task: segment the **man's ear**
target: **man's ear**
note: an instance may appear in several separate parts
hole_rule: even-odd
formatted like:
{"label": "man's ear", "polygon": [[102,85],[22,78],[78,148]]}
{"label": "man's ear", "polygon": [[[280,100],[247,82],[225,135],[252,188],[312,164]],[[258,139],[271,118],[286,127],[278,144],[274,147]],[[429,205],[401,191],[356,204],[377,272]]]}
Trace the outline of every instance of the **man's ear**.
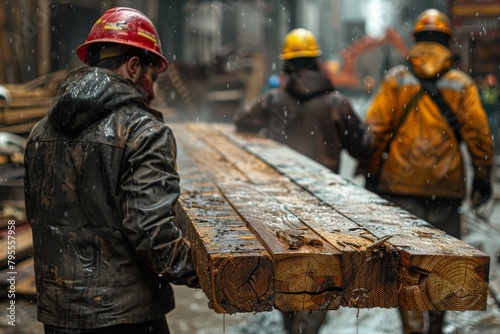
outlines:
{"label": "man's ear", "polygon": [[140,76],[141,72],[141,64],[140,60],[138,56],[135,56],[130,58],[127,62],[127,73],[132,81],[132,82],[136,83]]}

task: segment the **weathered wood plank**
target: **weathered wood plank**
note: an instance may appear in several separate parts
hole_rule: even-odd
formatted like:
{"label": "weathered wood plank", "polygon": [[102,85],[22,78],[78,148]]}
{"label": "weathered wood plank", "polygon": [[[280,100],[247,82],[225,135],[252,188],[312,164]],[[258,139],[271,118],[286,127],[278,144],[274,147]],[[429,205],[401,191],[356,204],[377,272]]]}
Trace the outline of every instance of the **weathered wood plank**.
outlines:
{"label": "weathered wood plank", "polygon": [[[351,220],[340,214],[330,206],[324,203],[293,182],[286,176],[280,173],[253,155],[246,152],[222,132],[216,130],[215,126],[204,124],[193,124],[188,127],[218,150],[220,154],[254,183],[265,184],[273,184],[275,188],[284,189],[281,193],[270,191],[271,199],[265,199],[266,203],[275,198],[289,207],[293,205],[296,215],[300,212],[299,219],[337,248],[342,250],[340,257],[342,263],[339,274],[342,279],[342,306],[373,307],[392,307],[397,306],[397,252],[389,247],[385,247],[383,252],[372,244],[377,242],[377,237]],[[325,169],[321,167],[315,170],[315,175],[324,176],[330,184],[342,184],[347,182],[344,178],[329,172],[325,173]],[[377,253],[378,261],[366,261],[372,256],[371,252]],[[317,184],[324,187],[324,181],[317,180]]]}
{"label": "weathered wood plank", "polygon": [[391,236],[389,242],[398,249],[401,257],[399,272],[400,282],[399,291],[399,305],[410,310],[436,309],[441,310],[484,310],[486,306],[489,264],[489,257],[485,254],[461,241],[447,235],[405,211],[391,205],[374,194],[346,181],[337,180],[337,176],[316,163],[274,142],[260,138],[238,135],[227,126],[216,126],[244,149],[251,152],[288,177],[319,199],[332,206],[341,213],[354,220],[379,238]]}
{"label": "weathered wood plank", "polygon": [[[374,224],[368,215],[361,219],[366,219],[366,226],[372,230],[376,230],[386,235],[392,235],[391,243],[400,250],[400,282],[399,303],[402,307],[412,310],[484,310],[486,306],[490,258],[485,254],[467,244],[452,237],[398,208],[390,206],[390,210],[383,209],[384,213]],[[372,212],[383,211],[374,206]]]}
{"label": "weathered wood plank", "polygon": [[[226,198],[231,204],[248,223],[272,255],[275,266],[276,294],[275,307],[282,310],[300,310],[335,309],[339,305],[363,307],[397,307],[397,254],[392,250],[383,253],[377,249],[377,256],[384,259],[375,261],[369,260],[374,247],[370,248],[376,242],[377,238],[317,199],[255,157],[244,151],[224,136],[204,125],[198,124],[186,126],[190,133],[197,133],[200,138],[190,141],[201,141],[212,146],[213,169],[226,171],[219,179],[218,186]],[[287,230],[313,240],[319,237],[315,234],[320,230],[323,248],[329,248],[330,255],[323,258],[324,250],[317,251],[313,254],[299,255],[303,249],[299,248],[287,253],[279,247],[281,238],[276,239],[276,230],[280,231]],[[309,280],[324,283],[310,286],[307,290],[303,290],[303,283],[295,284],[296,280],[291,280],[289,267],[293,267],[297,277],[301,277],[300,282]],[[246,181],[235,184],[236,180],[230,181],[231,169],[236,169],[247,177],[237,177]],[[335,272],[322,275],[320,270],[307,269],[311,262],[318,268],[332,268]],[[282,282],[287,282],[286,290],[280,290]],[[342,247],[342,253],[330,246]],[[319,285],[326,292],[318,293]],[[298,291],[308,292],[299,295]],[[295,297],[292,301],[289,296]]]}
{"label": "weathered wood plank", "polygon": [[[4,100],[0,100],[0,109],[3,109],[3,112],[20,112],[24,110],[22,109],[27,109],[44,106],[48,108],[54,99],[54,95],[50,95],[39,97],[34,94],[36,93],[28,92],[27,91],[27,95],[23,97],[12,95],[12,99],[8,102]],[[6,111],[5,108],[9,108]]]}
{"label": "weathered wood plank", "polygon": [[292,212],[286,209],[283,204],[277,201],[271,190],[259,186],[259,190],[254,186],[242,183],[219,184],[220,189],[231,204],[248,223],[250,227],[261,241],[273,258],[275,286],[275,307],[282,311],[315,310],[338,309],[341,304],[342,292],[341,261],[339,251],[324,240],[306,225]]}
{"label": "weathered wood plank", "polygon": [[7,101],[3,99],[0,100],[0,128],[2,131],[20,134],[27,134],[36,123],[47,114],[49,108],[57,92],[57,90],[67,71],[68,70],[62,70],[42,76],[24,84],[5,84],[3,85],[9,92],[11,98]]}
{"label": "weathered wood plank", "polygon": [[182,191],[180,201],[181,205],[176,207],[177,220],[183,222],[188,238],[193,242],[193,256],[202,289],[209,299],[209,306],[218,313],[253,312],[268,311],[272,309],[274,295],[273,272],[273,266],[269,256],[266,251],[233,210],[222,197],[212,182],[206,177],[207,173],[206,169],[196,168],[185,154],[183,145],[179,145],[178,162],[181,173],[181,181]]}
{"label": "weathered wood plank", "polygon": [[[290,183],[288,179],[275,172],[261,161],[253,157],[215,133],[208,131],[198,126],[194,126],[189,128],[199,134],[221,157],[218,161],[225,161],[225,166],[221,165],[218,169],[227,171],[224,178],[220,178],[218,185],[225,197],[249,225],[250,229],[255,233],[272,256],[275,270],[275,308],[284,311],[337,309],[342,301],[340,267],[340,259],[338,250],[326,242],[317,240],[319,236],[292,213],[286,210],[281,202],[275,200],[280,193],[282,195],[288,191],[281,183],[285,182]],[[297,245],[292,238],[298,234],[302,237],[317,241],[322,244],[321,249],[314,250],[307,244]],[[235,168],[246,176],[246,182],[235,183],[237,180],[228,180],[226,175],[233,175],[227,172],[231,167]],[[253,183],[262,183],[257,185]]]}
{"label": "weathered wood plank", "polygon": [[[291,192],[286,198],[287,208],[295,213],[320,235],[341,251],[341,275],[343,279],[342,289],[343,293],[343,306],[364,308],[373,307],[394,307],[398,305],[397,294],[397,276],[398,254],[395,248],[380,240],[370,232],[336,211],[330,206],[323,203],[312,206],[296,201],[296,193]],[[306,203],[313,203],[318,200],[306,193]]]}
{"label": "weathered wood plank", "polygon": [[34,120],[29,120],[29,122],[16,124],[14,125],[0,125],[0,131],[5,132],[22,135],[29,134],[31,130],[36,124],[40,119],[36,119]]}
{"label": "weathered wood plank", "polygon": [[[16,233],[22,230],[30,227],[26,219],[24,209],[24,200],[0,200],[0,238],[7,236],[9,232],[8,226],[14,222],[15,222]],[[0,187],[0,191],[9,191],[7,187]]]}
{"label": "weathered wood plank", "polygon": [[[266,199],[258,198],[249,189],[252,185],[249,180],[264,180],[273,181],[265,174],[267,166],[261,163],[249,173],[244,173],[213,146],[215,137],[200,139],[185,137],[186,133],[174,129],[179,142],[198,143],[202,142],[211,145],[189,145],[189,152],[198,162],[206,164],[207,160],[199,157],[206,157],[210,159],[213,178],[219,189],[228,201],[238,212],[273,258],[274,272],[274,295],[276,308],[284,311],[293,310],[315,310],[327,308],[332,309],[338,308],[341,299],[338,293],[339,286],[339,276],[335,286],[335,271],[339,272],[339,259],[329,255],[338,254],[337,250],[330,245],[325,245],[325,255],[311,250],[311,246],[305,245],[292,251],[286,243],[284,235],[296,230],[307,235],[307,228],[297,219],[293,219],[290,213],[281,211],[280,204],[275,202],[270,204],[273,196],[268,195]],[[250,156],[238,148],[238,152],[230,152],[236,155],[240,152]],[[252,164],[244,158],[240,160],[245,164]],[[230,154],[226,150],[223,154]],[[315,234],[312,230],[309,234]],[[264,191],[261,195],[266,196]]]}
{"label": "weathered wood plank", "polygon": [[25,123],[34,120],[38,120],[42,118],[47,114],[48,110],[48,106],[46,107],[35,107],[23,109],[9,109],[0,113],[0,123],[3,125],[15,125],[21,123]]}

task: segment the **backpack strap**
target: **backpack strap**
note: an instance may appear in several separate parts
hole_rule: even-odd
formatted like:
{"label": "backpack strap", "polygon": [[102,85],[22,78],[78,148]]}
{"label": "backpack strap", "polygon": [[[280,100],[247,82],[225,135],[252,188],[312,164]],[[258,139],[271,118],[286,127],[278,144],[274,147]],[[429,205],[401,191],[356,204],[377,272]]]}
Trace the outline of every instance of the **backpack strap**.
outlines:
{"label": "backpack strap", "polygon": [[[422,90],[418,90],[412,97],[409,102],[405,107],[403,113],[399,119],[391,135],[391,137],[387,145],[389,145],[397,133],[399,129],[407,117],[409,113],[409,112],[416,104],[423,95],[425,92]],[[386,148],[386,152],[388,151],[389,147],[387,146]]]}
{"label": "backpack strap", "polygon": [[419,89],[411,98],[404,108],[403,113],[396,124],[387,143],[383,152],[382,157],[377,174],[371,177],[366,180],[366,186],[365,186],[368,190],[375,191],[378,185],[380,178],[381,173],[386,160],[387,159],[383,157],[387,157],[389,152],[390,146],[398,131],[401,126],[404,122],[408,115],[410,110],[414,108],[416,104],[425,93],[423,89]]}
{"label": "backpack strap", "polygon": [[449,126],[453,131],[455,135],[457,142],[459,143],[463,140],[459,131],[461,124],[457,117],[443,97],[440,91],[437,86],[437,80],[423,80],[419,79],[424,91],[429,95],[437,106]]}

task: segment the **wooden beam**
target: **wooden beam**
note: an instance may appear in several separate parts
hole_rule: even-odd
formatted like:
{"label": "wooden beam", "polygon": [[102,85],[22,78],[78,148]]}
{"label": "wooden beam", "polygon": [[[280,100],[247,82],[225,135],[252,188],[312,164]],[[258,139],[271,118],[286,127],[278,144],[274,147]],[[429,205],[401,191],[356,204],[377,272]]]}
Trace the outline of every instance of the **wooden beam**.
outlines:
{"label": "wooden beam", "polygon": [[61,70],[41,76],[23,84],[6,84],[2,86],[9,91],[11,99],[7,101],[0,99],[0,131],[9,132],[19,134],[27,134],[36,123],[46,115],[51,104],[63,79],[68,70]]}
{"label": "wooden beam", "polygon": [[218,126],[219,130],[238,142],[241,147],[256,155],[278,171],[286,175],[297,184],[324,202],[332,206],[342,214],[350,218],[379,238],[390,237],[388,242],[398,249],[401,260],[399,264],[399,306],[411,310],[486,310],[486,302],[490,257],[462,241],[449,236],[422,220],[380,198],[376,195],[350,182],[339,180],[337,176],[316,163],[287,148],[272,141],[254,137],[246,137],[235,134],[231,126]]}
{"label": "wooden beam", "polygon": [[37,45],[38,50],[37,51],[36,64],[37,72],[38,76],[42,76],[48,74],[51,68],[51,32],[52,28],[51,19],[51,1],[47,0],[38,0],[36,8],[37,16],[44,21],[40,22],[39,20],[37,23],[38,32]]}
{"label": "wooden beam", "polygon": [[[283,190],[279,192],[269,190],[267,195],[262,202],[271,203],[274,197],[289,210],[293,207],[300,220],[317,233],[329,243],[341,251],[338,255],[341,265],[338,269],[337,275],[343,282],[341,286],[342,292],[341,305],[345,306],[370,307],[393,307],[397,305],[397,297],[395,293],[387,294],[388,291],[397,292],[397,254],[394,249],[389,249],[381,255],[382,259],[378,261],[366,261],[366,250],[378,239],[368,231],[340,214],[330,206],[319,200],[290,180],[288,176],[274,169],[256,156],[241,149],[236,142],[227,137],[223,131],[217,131],[215,126],[209,125],[197,124],[189,125],[191,132],[200,134],[203,140],[212,145],[230,164],[224,167],[225,171],[232,165],[245,175],[252,183],[267,184],[272,184],[274,188]],[[331,184],[348,182],[336,174],[330,173],[322,166],[314,172],[325,178],[318,184],[323,186],[326,179]],[[371,273],[370,278],[376,278],[385,284],[369,283],[366,279],[366,273]],[[250,185],[241,185],[242,191],[247,192]],[[331,288],[338,291],[338,286]],[[258,212],[265,212],[265,208]]]}
{"label": "wooden beam", "polygon": [[214,184],[205,176],[207,172],[205,168],[196,168],[187,156],[183,147],[179,145],[178,163],[182,171],[181,178],[182,193],[180,201],[181,205],[176,207],[177,219],[178,223],[192,242],[194,259],[201,286],[209,300],[209,307],[220,313],[253,312],[268,311],[272,309],[274,296],[273,271],[273,266],[269,256],[266,251],[244,224],[239,217],[224,199]]}
{"label": "wooden beam", "polygon": [[[209,158],[212,176],[226,199],[247,223],[249,227],[272,256],[275,269],[275,307],[283,311],[337,309],[340,305],[362,307],[397,307],[397,253],[392,249],[382,255],[383,260],[367,261],[367,250],[371,251],[370,246],[377,242],[377,238],[317,199],[252,155],[244,151],[226,137],[213,130],[208,126],[189,124],[180,129],[173,127],[180,143],[205,143],[196,145],[190,144],[188,151],[195,157],[202,157],[199,162],[206,164]],[[290,248],[290,237],[307,240],[321,247],[304,244]],[[371,273],[368,283],[366,273]],[[185,137],[187,127],[189,136]]]}
{"label": "wooden beam", "polygon": [[338,309],[342,300],[342,285],[340,252],[310,228],[291,210],[278,200],[283,191],[278,187],[251,186],[246,183],[228,183],[218,185],[228,201],[249,225],[250,229],[272,256],[274,267],[275,307],[282,311],[315,310]]}
{"label": "wooden beam", "polygon": [[[202,129],[187,128],[191,131],[185,132],[175,129],[176,136],[180,134],[183,139],[180,143],[205,143],[196,145],[190,144],[187,150],[200,163],[206,164],[207,158],[211,159],[212,163],[209,170],[215,183],[226,199],[248,225],[272,257],[274,266],[274,307],[283,311],[304,310],[335,309],[339,307],[341,298],[338,292],[340,285],[340,277],[334,278],[339,271],[340,259],[330,255],[339,253],[330,245],[325,245],[325,254],[314,252],[309,245],[295,246],[294,250],[290,250],[292,241],[287,236],[300,232],[310,236],[314,234],[303,224],[289,212],[284,212],[279,203],[275,202],[271,203],[273,196],[262,198],[265,192],[258,195],[251,191],[259,191],[254,187],[250,189],[252,185],[248,180],[266,180],[270,182],[276,179],[266,174],[265,165],[261,164],[253,168],[242,169],[226,159],[223,154],[232,154],[235,159],[241,158],[242,164],[255,165],[243,157],[238,157],[236,152],[232,152],[230,147],[224,146],[225,152],[219,151],[215,148],[217,137],[209,135],[203,138],[197,138],[192,134]],[[275,217],[282,218],[276,221]],[[235,184],[239,181],[243,184]]]}

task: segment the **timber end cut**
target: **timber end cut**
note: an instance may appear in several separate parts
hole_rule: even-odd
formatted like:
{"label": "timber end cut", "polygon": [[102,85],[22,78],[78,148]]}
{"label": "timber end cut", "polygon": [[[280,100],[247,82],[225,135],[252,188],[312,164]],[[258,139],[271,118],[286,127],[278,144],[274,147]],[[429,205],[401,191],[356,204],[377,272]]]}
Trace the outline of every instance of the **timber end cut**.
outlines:
{"label": "timber end cut", "polygon": [[487,306],[485,302],[487,298],[489,269],[489,257],[479,252],[474,256],[463,257],[452,254],[446,258],[433,259],[431,255],[419,255],[401,250],[401,289],[399,295],[400,305],[406,309],[413,310],[458,310],[462,311],[471,310],[485,310]]}
{"label": "timber end cut", "polygon": [[208,298],[210,307],[218,313],[253,312],[269,311],[274,308],[283,311],[309,311],[336,310],[339,306],[361,308],[381,307],[385,308],[400,307],[410,310],[482,310],[486,309],[490,257],[462,241],[452,237],[315,162],[283,145],[266,138],[236,132],[232,125],[195,123],[171,124],[177,140],[179,172],[181,179],[181,198],[177,210],[177,220],[192,244],[193,256],[201,287]]}
{"label": "timber end cut", "polygon": [[273,305],[273,267],[269,255],[210,181],[205,177],[205,173],[193,166],[189,166],[187,158],[182,150],[178,155],[178,162],[185,166],[183,176],[184,185],[179,205],[175,206],[176,214],[176,221],[180,221],[179,226],[185,227],[184,232],[191,241],[193,252],[193,258],[200,281],[200,285],[209,299],[209,307],[213,309],[218,313],[259,312],[271,310]]}

